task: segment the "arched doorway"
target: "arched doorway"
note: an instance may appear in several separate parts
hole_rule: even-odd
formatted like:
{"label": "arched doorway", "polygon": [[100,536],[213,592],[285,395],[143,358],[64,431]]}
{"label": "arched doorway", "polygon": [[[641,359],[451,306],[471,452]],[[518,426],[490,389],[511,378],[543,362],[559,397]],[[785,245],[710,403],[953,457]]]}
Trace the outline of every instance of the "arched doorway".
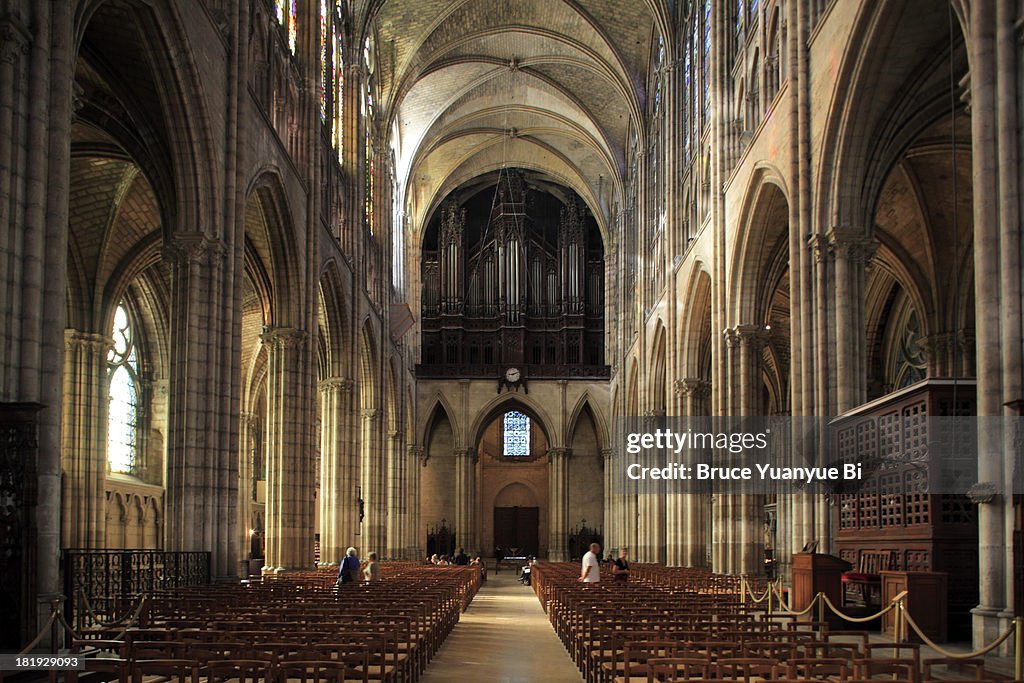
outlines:
{"label": "arched doorway", "polygon": [[513,556],[534,556],[538,554],[540,541],[539,520],[540,508],[537,497],[532,489],[522,482],[513,482],[502,489],[494,499],[493,508],[493,542],[496,557]]}
{"label": "arched doorway", "polygon": [[547,557],[551,519],[549,483],[550,441],[545,427],[534,411],[517,401],[511,401],[494,408],[482,422],[483,426],[476,441],[478,506],[479,535],[482,552],[493,556]]}

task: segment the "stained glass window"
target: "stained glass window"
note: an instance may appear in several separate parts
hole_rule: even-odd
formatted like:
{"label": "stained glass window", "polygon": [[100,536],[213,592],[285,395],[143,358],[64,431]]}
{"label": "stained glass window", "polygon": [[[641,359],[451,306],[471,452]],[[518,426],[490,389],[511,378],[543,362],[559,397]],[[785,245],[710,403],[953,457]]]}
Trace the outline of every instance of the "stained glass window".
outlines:
{"label": "stained glass window", "polygon": [[331,145],[336,150],[339,163],[343,162],[344,62],[344,0],[321,0],[321,116],[322,123],[330,127]]}
{"label": "stained glass window", "polygon": [[133,474],[136,468],[138,421],[138,360],[132,327],[126,308],[123,303],[116,308],[112,332],[113,348],[108,352],[109,394],[107,457],[110,471]]}
{"label": "stained glass window", "polygon": [[374,122],[374,110],[373,85],[370,56],[370,43],[368,38],[364,46],[364,58],[366,62],[367,78],[365,104],[365,182],[365,220],[370,233],[374,234],[374,175],[375,153],[372,133]]}
{"label": "stained glass window", "polygon": [[333,55],[331,48],[333,27],[333,23],[329,9],[328,0],[321,0],[320,7],[321,77],[320,110],[322,122],[326,123],[328,119],[328,111],[330,107],[333,63],[331,60]]}
{"label": "stained glass window", "polygon": [[504,457],[522,457],[530,455],[530,418],[522,412],[516,411],[510,411],[505,413],[503,420],[503,429]]}
{"label": "stained glass window", "polygon": [[277,20],[285,29],[289,50],[294,54],[296,49],[298,0],[276,0],[275,4],[276,16]]}
{"label": "stained glass window", "polygon": [[702,83],[703,89],[704,121],[707,122],[710,107],[709,88],[710,81],[709,76],[710,71],[709,69],[711,46],[711,0],[705,0],[705,7],[703,29],[704,36],[703,45],[703,57],[702,61],[703,79]]}

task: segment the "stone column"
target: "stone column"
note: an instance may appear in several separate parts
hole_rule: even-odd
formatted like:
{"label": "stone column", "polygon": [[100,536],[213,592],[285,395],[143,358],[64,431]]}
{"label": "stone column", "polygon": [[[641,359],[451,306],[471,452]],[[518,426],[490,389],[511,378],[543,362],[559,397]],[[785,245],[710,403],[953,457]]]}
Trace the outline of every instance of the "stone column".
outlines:
{"label": "stone column", "polygon": [[239,471],[238,516],[239,521],[237,537],[238,547],[238,576],[243,578],[249,575],[249,565],[248,560],[251,552],[252,530],[252,511],[255,498],[253,487],[254,467],[253,431],[256,417],[253,413],[241,413],[239,424]]}
{"label": "stone column", "polygon": [[[830,357],[833,339],[830,334],[830,301],[828,284],[830,279],[830,251],[826,235],[816,233],[809,238],[808,245],[813,255],[812,290],[810,305],[813,310],[813,359],[815,370],[815,383],[812,391],[813,405],[805,405],[805,414],[817,416],[833,415],[836,411],[834,384],[835,374],[830,372]],[[803,512],[804,524],[809,532],[809,539],[818,539],[820,552],[831,552],[831,515],[827,499],[822,495],[805,495],[806,506]],[[804,453],[824,453],[827,449],[827,434],[821,429],[805,430],[801,446]]]}
{"label": "stone column", "polygon": [[610,448],[603,448],[601,452],[603,471],[603,538],[606,546],[611,547],[613,543],[617,542],[618,534],[615,522],[614,509],[617,509],[618,503],[615,494],[617,477],[626,476],[621,469],[617,471],[615,467],[614,450]]}
{"label": "stone column", "polygon": [[370,552],[385,553],[386,520],[387,504],[385,455],[379,437],[379,412],[375,409],[371,408],[362,410],[362,441],[359,479],[361,483],[361,492],[364,503],[364,515],[361,526],[361,545],[360,552],[364,555]]}
{"label": "stone column", "polygon": [[408,559],[422,559],[425,555],[425,530],[421,525],[420,505],[421,495],[420,485],[422,468],[426,465],[426,449],[421,446],[408,446],[409,487],[410,497],[414,503],[409,509],[409,522],[407,526],[406,546]]}
{"label": "stone column", "polygon": [[351,415],[353,409],[354,383],[350,378],[332,377],[319,382],[321,429],[321,490],[320,495],[321,559],[322,563],[339,563],[346,549],[354,543],[359,525],[358,518],[359,510],[356,502],[358,441],[353,438]]}
{"label": "stone column", "polygon": [[[1019,182],[1021,142],[1019,130],[1019,75],[1020,27],[1017,8],[1011,0],[972,4],[966,35],[971,69],[967,82],[971,116],[974,270],[977,397],[978,416],[1018,416],[1022,396],[1021,353],[1021,273],[1020,228],[1021,198]],[[1013,561],[1011,543],[1013,528],[1013,503],[1009,495],[978,496],[979,564],[979,605],[972,611],[974,643],[977,648],[992,641],[1007,627],[1013,615]],[[1019,446],[1013,443],[1013,435],[982,429],[979,434],[978,490],[993,486],[997,491],[1019,474]]]}
{"label": "stone column", "polygon": [[[760,389],[762,385],[761,372],[763,348],[767,342],[766,332],[762,325],[748,324],[736,326],[736,333],[739,343],[739,416],[763,415],[764,410],[761,404]],[[739,535],[736,571],[745,574],[759,574],[763,564],[763,541],[762,524],[764,496],[745,493],[738,496],[736,513]]]}
{"label": "stone column", "polygon": [[840,226],[833,229],[828,235],[831,251],[835,261],[835,293],[834,297],[836,341],[836,379],[838,411],[843,413],[865,402],[867,397],[866,370],[865,269],[877,249],[877,242],[856,229]]}
{"label": "stone column", "polygon": [[[666,511],[665,486],[664,481],[648,478],[637,481],[637,547],[631,548],[633,557],[640,562],[665,562],[665,521]],[[663,467],[665,463],[664,452],[656,449],[647,449],[639,456],[643,466],[650,468]],[[644,432],[651,433],[664,426],[664,414],[660,411],[648,411],[645,421]]]}
{"label": "stone column", "polygon": [[171,271],[169,388],[166,483],[166,548],[172,551],[211,551],[211,574],[216,577],[229,576],[238,566],[236,557],[238,464],[237,451],[224,436],[238,424],[222,412],[225,398],[232,390],[230,384],[221,381],[225,334],[220,316],[223,288],[224,245],[205,234],[177,232],[169,236],[163,252]]}
{"label": "stone column", "polygon": [[63,472],[62,543],[63,548],[99,549],[105,547],[104,486],[107,468],[107,424],[109,389],[107,381],[107,355],[112,346],[112,340],[104,335],[80,332],[68,329],[65,333],[64,376],[67,389],[63,400],[62,467]]}
{"label": "stone column", "polygon": [[548,450],[549,462],[549,526],[548,559],[552,561],[568,561],[567,539],[569,530],[569,483],[568,479],[569,461],[569,449],[561,448],[552,448]]}
{"label": "stone column", "polygon": [[401,432],[393,430],[388,433],[388,453],[387,458],[388,480],[386,520],[386,557],[393,559],[404,559],[405,545],[405,529],[408,518],[407,459]]}
{"label": "stone column", "polygon": [[306,430],[300,403],[294,396],[301,395],[298,386],[303,377],[302,369],[306,360],[306,332],[292,328],[273,328],[263,333],[260,337],[268,352],[267,425],[266,435],[267,461],[266,564],[269,570],[274,572],[311,568],[313,561],[314,485],[312,448],[303,437]]}
{"label": "stone column", "polygon": [[[702,567],[707,565],[707,519],[709,500],[707,494],[695,493],[685,494],[683,505],[682,536],[682,556],[680,562],[683,566]],[[681,391],[684,397],[684,411],[695,428],[700,422],[692,418],[702,417],[702,406],[711,392],[710,382],[697,378],[687,378],[681,381]],[[687,454],[698,462],[706,458],[707,453],[690,450]]]}
{"label": "stone column", "polygon": [[462,448],[454,450],[455,462],[455,493],[456,515],[455,523],[456,543],[456,550],[460,547],[464,548],[469,552],[475,552],[479,545],[476,535],[476,473],[475,469],[476,459],[475,449],[469,448]]}

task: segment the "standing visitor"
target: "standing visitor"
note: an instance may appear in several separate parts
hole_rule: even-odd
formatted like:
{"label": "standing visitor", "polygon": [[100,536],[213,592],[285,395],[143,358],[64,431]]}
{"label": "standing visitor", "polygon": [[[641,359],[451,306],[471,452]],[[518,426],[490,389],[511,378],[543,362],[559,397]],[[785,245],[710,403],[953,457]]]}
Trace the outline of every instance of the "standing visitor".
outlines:
{"label": "standing visitor", "polygon": [[357,556],[355,548],[349,547],[339,569],[338,579],[337,583],[342,584],[357,583],[359,579],[360,562]]}
{"label": "standing visitor", "polygon": [[590,545],[590,549],[583,557],[581,567],[581,575],[578,580],[579,582],[590,583],[596,583],[600,581],[599,554],[601,549],[599,544],[595,542]]}

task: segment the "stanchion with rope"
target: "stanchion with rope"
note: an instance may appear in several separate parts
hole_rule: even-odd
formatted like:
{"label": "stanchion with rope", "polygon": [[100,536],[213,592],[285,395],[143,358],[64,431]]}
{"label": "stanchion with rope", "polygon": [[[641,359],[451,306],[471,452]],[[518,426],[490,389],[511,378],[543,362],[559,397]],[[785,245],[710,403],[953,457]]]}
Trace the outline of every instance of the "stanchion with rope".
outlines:
{"label": "stanchion with rope", "polygon": [[1024,680],[1024,617],[1019,616],[1014,618],[1015,640],[1015,680],[1018,681]]}
{"label": "stanchion with rope", "polygon": [[[748,592],[753,604],[759,604],[767,599],[770,599],[770,586],[760,598],[756,597],[748,585],[745,577],[741,577],[740,588],[740,600],[741,604],[746,604],[746,596]],[[769,611],[770,609],[770,601],[769,603]]]}
{"label": "stanchion with rope", "polygon": [[1015,635],[1015,680],[1019,681],[1024,673],[1024,654],[1021,650],[1021,643],[1024,639],[1024,630],[1022,626],[1024,620],[1020,617],[1015,618],[1013,624],[993,642],[977,651],[966,653],[955,653],[944,649],[929,638],[919,626],[901,601],[900,608],[904,621],[925,644],[947,659],[966,659],[983,656],[995,650],[1012,635]]}

